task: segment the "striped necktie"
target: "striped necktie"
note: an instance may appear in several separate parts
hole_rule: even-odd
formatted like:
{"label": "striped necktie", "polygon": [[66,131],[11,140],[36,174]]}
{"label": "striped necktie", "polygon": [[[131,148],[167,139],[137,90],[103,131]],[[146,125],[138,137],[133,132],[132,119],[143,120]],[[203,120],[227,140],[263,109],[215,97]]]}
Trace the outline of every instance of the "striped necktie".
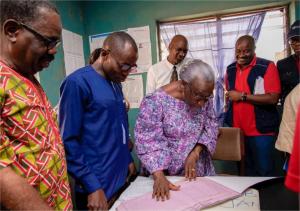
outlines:
{"label": "striped necktie", "polygon": [[176,66],[173,66],[173,69],[171,77],[170,83],[176,81],[178,81],[178,74],[176,70]]}

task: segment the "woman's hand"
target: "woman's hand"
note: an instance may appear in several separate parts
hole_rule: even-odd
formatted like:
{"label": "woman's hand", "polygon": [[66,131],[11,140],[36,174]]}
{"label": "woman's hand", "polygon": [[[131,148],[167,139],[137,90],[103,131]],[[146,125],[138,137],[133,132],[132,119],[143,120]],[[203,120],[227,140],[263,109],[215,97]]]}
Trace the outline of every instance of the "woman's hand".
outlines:
{"label": "woman's hand", "polygon": [[201,151],[202,151],[202,146],[199,144],[197,144],[193,150],[192,150],[188,156],[185,161],[185,176],[190,182],[193,178],[195,180],[197,175],[196,172],[196,164],[199,159]]}
{"label": "woman's hand", "polygon": [[166,198],[167,201],[170,197],[170,190],[174,190],[175,191],[179,190],[180,186],[177,186],[169,182],[162,171],[157,171],[153,173],[154,182],[152,198],[156,198],[157,202],[158,201],[161,199],[163,202]]}

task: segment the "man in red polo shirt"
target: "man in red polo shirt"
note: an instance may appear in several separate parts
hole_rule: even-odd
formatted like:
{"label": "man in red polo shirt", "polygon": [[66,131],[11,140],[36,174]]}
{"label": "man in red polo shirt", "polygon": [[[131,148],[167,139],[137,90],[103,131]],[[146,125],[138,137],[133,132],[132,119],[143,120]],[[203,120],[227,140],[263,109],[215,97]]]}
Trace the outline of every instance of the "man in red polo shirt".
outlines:
{"label": "man in red polo shirt", "polygon": [[239,128],[244,132],[245,138],[246,173],[249,176],[271,176],[273,173],[274,162],[273,157],[275,138],[275,134],[278,129],[279,123],[279,119],[276,107],[279,97],[281,91],[278,70],[273,62],[257,57],[255,53],[255,43],[254,38],[248,35],[244,35],[237,40],[235,47],[235,51],[236,61],[227,67],[226,78],[226,85],[228,92],[225,94],[229,101],[228,111],[226,115],[225,122],[230,126]]}

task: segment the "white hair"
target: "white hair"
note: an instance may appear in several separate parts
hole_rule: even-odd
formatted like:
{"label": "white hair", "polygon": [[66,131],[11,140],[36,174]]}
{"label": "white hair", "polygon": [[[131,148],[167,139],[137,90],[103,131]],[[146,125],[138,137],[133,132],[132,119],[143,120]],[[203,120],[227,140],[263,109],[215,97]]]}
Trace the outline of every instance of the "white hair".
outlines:
{"label": "white hair", "polygon": [[195,79],[201,78],[207,82],[215,82],[215,77],[214,72],[210,65],[209,65],[201,60],[197,59],[193,59],[184,64],[180,73],[180,78],[188,83],[190,83]]}

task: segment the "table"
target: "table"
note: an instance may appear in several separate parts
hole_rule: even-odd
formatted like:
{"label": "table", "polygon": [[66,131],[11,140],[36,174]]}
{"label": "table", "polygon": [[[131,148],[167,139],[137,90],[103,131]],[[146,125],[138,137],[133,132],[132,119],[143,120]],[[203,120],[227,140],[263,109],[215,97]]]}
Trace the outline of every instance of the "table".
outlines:
{"label": "table", "polygon": [[[267,210],[298,210],[299,206],[298,201],[298,195],[286,189],[283,184],[285,178],[275,178],[268,181],[261,182],[253,186],[254,187],[249,189],[240,197],[229,201],[210,208],[204,209],[208,211],[221,210]],[[128,187],[115,203],[111,209],[114,211],[120,204],[122,202],[144,194],[148,192],[152,192],[152,187],[151,178],[148,178],[149,183],[143,183],[142,187],[135,184],[144,178],[137,179],[132,185]],[[168,179],[172,182],[176,182],[183,179],[180,177],[169,177]]]}
{"label": "table", "polygon": [[265,181],[257,184],[251,187],[256,189],[259,191],[260,199],[260,206],[261,210],[299,210],[299,194],[298,194],[287,189],[284,185],[284,177],[278,177],[280,178],[276,178],[269,181]]}

